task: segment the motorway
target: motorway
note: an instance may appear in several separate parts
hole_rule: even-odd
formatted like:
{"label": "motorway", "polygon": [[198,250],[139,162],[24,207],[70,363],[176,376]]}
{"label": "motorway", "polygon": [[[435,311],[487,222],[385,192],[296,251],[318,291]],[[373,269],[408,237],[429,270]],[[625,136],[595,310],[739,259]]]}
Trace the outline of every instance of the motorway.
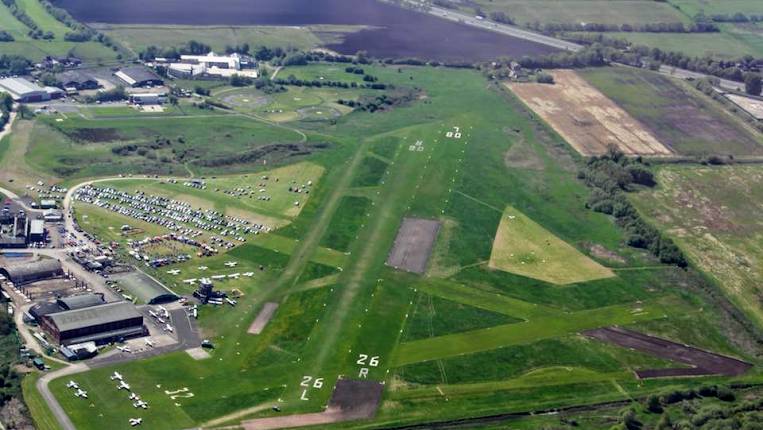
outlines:
{"label": "motorway", "polygon": [[[483,29],[534,42],[566,51],[577,52],[585,47],[582,45],[523,29],[516,26],[495,22],[485,19],[479,19],[474,16],[456,10],[446,9],[414,0],[399,0],[400,3],[408,4],[414,9],[440,18]],[[662,64],[658,72],[664,75],[685,80],[711,78],[719,80],[719,86],[725,90],[741,91],[745,89],[743,83],[718,78],[714,76]],[[397,4],[396,2],[389,0],[381,0],[393,4]],[[624,66],[626,65],[617,63],[616,65]]]}
{"label": "motorway", "polygon": [[[534,42],[566,51],[577,52],[585,47],[582,45],[522,29],[516,26],[512,25],[494,22],[486,19],[479,19],[474,16],[455,10],[447,9],[428,4],[423,10],[421,9],[422,3],[414,0],[402,0],[401,3],[407,3],[415,9],[430,14],[439,18],[448,20],[499,33],[513,37]],[[393,4],[397,3],[387,0],[381,0]]]}

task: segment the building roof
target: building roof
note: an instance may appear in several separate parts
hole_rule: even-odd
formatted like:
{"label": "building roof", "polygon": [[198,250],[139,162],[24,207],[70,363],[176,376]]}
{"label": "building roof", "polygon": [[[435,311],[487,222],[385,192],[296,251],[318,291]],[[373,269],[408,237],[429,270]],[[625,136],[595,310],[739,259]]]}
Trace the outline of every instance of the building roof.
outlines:
{"label": "building roof", "polygon": [[115,73],[115,75],[130,85],[142,82],[156,80],[162,80],[159,76],[148,68],[141,66],[133,66],[131,67],[126,67]]}
{"label": "building roof", "polygon": [[43,259],[38,261],[29,263],[18,264],[4,267],[0,267],[0,272],[14,283],[19,284],[57,276],[63,273],[62,265],[58,260],[50,259]]}
{"label": "building roof", "polygon": [[95,294],[83,294],[81,295],[69,296],[58,299],[58,304],[63,308],[67,310],[74,310],[101,305],[105,303],[102,296]]}
{"label": "building roof", "polygon": [[76,82],[81,84],[87,81],[97,81],[94,77],[87,73],[83,71],[77,70],[68,70],[56,75],[57,81],[64,83]]}
{"label": "building roof", "polygon": [[129,302],[121,301],[56,313],[47,316],[58,329],[61,332],[73,330],[136,318],[142,318],[142,314],[138,312],[135,306]]}
{"label": "building roof", "polygon": [[43,220],[35,219],[36,220],[31,220],[30,227],[30,234],[39,235],[44,234],[44,222]]}
{"label": "building roof", "polygon": [[23,78],[7,78],[3,79],[0,79],[0,89],[3,89],[10,93],[19,97],[35,93],[44,93],[45,89]]}

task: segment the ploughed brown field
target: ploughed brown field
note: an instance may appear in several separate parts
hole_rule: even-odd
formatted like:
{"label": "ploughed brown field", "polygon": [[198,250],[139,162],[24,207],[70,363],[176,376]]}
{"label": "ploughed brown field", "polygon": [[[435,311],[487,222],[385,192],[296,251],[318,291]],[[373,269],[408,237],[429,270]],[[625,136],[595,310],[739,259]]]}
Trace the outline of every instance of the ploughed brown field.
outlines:
{"label": "ploughed brown field", "polygon": [[555,79],[555,84],[523,83],[510,83],[506,84],[520,99],[542,118],[576,150],[582,155],[587,156],[604,154],[610,145],[614,145],[627,155],[671,155],[672,151],[655,138],[640,122],[571,70],[556,70],[550,72]]}

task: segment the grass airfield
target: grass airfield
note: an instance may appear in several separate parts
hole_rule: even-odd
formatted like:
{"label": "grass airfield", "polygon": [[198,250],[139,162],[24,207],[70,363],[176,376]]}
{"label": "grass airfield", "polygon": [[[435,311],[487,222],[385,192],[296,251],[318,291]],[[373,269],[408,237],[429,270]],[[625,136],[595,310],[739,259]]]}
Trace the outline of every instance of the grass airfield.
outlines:
{"label": "grass airfield", "polygon": [[[606,217],[584,208],[588,190],[575,179],[575,169],[570,167],[570,148],[505,90],[491,86],[475,71],[428,68],[367,66],[381,82],[421,87],[427,99],[383,113],[354,113],[317,125],[306,137],[333,142],[333,149],[314,154],[308,160],[325,171],[301,212],[288,225],[215,258],[268,268],[238,287],[246,294],[237,307],[201,308],[199,325],[217,344],[210,359],[196,361],[184,352],[58,379],[51,386],[76,425],[80,429],[127,428],[128,417],[143,416],[145,424],[157,429],[234,425],[247,418],[321,411],[338,376],[355,377],[366,367],[369,379],[385,382],[385,397],[375,421],[331,425],[335,428],[384,426],[627,399],[658,391],[692,386],[719,378],[636,380],[631,369],[664,365],[652,357],[579,338],[580,330],[617,324],[754,360],[749,349],[726,334],[735,329],[694,285],[702,280],[624,248],[622,232]],[[626,257],[610,277],[583,279],[564,287],[531,277],[488,268],[494,241],[506,207],[514,208],[536,224],[531,235],[566,242],[570,248],[559,258],[571,263],[598,259],[584,256],[577,244],[590,243]],[[384,264],[403,216],[444,220],[431,265],[438,265],[437,275],[418,276],[393,270]],[[117,369],[151,406],[138,413],[106,376]],[[245,333],[261,306],[271,300],[281,305],[261,336]],[[536,158],[531,169],[507,164],[505,154],[519,142]],[[76,398],[64,387],[69,378],[78,381],[92,396],[87,400]],[[172,398],[165,392],[186,388],[185,397]],[[757,371],[738,380],[758,381]],[[311,382],[323,377],[320,387]]]}

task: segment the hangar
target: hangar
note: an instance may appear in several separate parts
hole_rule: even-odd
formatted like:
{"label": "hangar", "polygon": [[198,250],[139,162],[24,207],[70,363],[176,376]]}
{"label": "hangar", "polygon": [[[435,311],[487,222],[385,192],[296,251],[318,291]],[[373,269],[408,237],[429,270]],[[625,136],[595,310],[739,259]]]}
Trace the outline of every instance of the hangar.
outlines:
{"label": "hangar", "polygon": [[67,91],[76,90],[76,91],[97,89],[100,86],[97,80],[85,72],[74,70],[69,70],[57,75],[56,78],[62,88]]}
{"label": "hangar", "polygon": [[144,303],[153,304],[169,303],[179,299],[178,295],[158,281],[152,277],[138,270],[133,270],[135,271],[111,274],[111,279],[118,282],[121,286],[135,296],[139,300]]}
{"label": "hangar", "polygon": [[14,284],[18,286],[42,280],[63,276],[64,272],[61,264],[58,260],[50,259],[44,259],[34,262],[0,267],[0,275],[4,276]]}
{"label": "hangar", "polygon": [[132,303],[122,301],[92,306],[45,315],[41,319],[40,326],[53,337],[57,343],[64,345],[92,342],[99,344],[110,342],[119,339],[146,335],[148,332],[143,323],[143,316]]}
{"label": "hangar", "polygon": [[63,94],[58,88],[48,87],[43,88],[23,78],[6,78],[0,80],[0,91],[8,93],[16,101],[27,103],[47,101],[53,98],[61,97]]}
{"label": "hangar", "polygon": [[114,74],[120,81],[131,87],[137,87],[156,86],[163,85],[163,80],[155,73],[149,69],[141,66],[125,67]]}

